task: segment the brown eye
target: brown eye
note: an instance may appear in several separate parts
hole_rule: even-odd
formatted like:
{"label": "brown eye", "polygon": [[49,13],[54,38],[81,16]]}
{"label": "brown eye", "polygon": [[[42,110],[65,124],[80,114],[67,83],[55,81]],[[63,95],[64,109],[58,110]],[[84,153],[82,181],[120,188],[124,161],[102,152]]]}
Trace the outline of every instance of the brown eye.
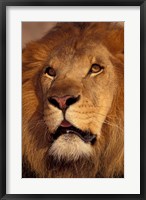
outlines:
{"label": "brown eye", "polygon": [[91,68],[89,72],[92,73],[96,73],[97,74],[102,72],[103,71],[103,67],[98,64],[92,64]]}
{"label": "brown eye", "polygon": [[55,70],[51,67],[47,67],[45,70],[45,74],[48,74],[50,76],[54,76],[52,77],[56,76],[56,74]]}

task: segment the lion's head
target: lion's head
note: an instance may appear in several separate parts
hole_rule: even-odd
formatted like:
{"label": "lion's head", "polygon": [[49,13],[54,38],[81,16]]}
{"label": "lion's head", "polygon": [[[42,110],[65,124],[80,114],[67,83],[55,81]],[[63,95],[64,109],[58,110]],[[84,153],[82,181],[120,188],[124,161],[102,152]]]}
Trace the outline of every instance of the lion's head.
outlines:
{"label": "lion's head", "polygon": [[123,142],[124,138],[123,131],[123,90],[124,68],[123,64],[124,48],[124,33],[123,26],[118,23],[58,23],[50,32],[41,39],[35,42],[30,42],[23,51],[23,155],[24,171],[29,169],[34,172],[36,177],[121,177],[124,175]]}

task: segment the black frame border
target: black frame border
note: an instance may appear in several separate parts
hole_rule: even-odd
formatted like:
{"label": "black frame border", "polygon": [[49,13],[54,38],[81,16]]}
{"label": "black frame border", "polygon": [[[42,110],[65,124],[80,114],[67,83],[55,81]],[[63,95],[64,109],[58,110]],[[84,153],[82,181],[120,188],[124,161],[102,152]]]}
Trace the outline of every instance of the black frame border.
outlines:
{"label": "black frame border", "polygon": [[[54,199],[58,200],[69,199],[75,200],[92,199],[92,198],[106,200],[110,199],[123,200],[146,200],[146,154],[146,135],[145,137],[146,129],[146,108],[145,104],[146,100],[146,68],[146,61],[145,57],[146,53],[146,0],[41,0],[8,0],[0,0],[0,62],[0,198],[4,200],[19,199],[27,200],[38,199]],[[140,86],[141,84],[140,91],[140,132],[141,130],[140,139],[140,165],[140,194],[47,194],[6,194],[6,7],[9,6],[140,6]]]}

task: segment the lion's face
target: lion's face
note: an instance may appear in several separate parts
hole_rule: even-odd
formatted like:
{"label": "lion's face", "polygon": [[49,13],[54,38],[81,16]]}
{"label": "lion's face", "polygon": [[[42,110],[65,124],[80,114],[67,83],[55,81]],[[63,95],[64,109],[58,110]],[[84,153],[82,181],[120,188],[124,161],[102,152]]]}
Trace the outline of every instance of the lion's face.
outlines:
{"label": "lion's face", "polygon": [[[110,59],[111,55],[107,49],[101,44],[95,44],[89,41],[87,45],[79,42],[78,47],[75,47],[76,40],[70,44],[66,41],[67,44],[58,47],[53,51],[48,60],[44,69],[44,72],[41,77],[41,83],[43,91],[44,107],[44,119],[50,133],[56,135],[56,139],[50,149],[50,153],[56,157],[60,158],[60,157],[71,160],[75,160],[79,158],[79,156],[89,156],[93,153],[94,147],[94,143],[92,146],[92,139],[95,143],[101,133],[101,129],[112,103],[114,93],[116,85],[116,76],[114,72],[114,67]],[[57,131],[58,127],[60,132],[58,138],[57,136]]]}
{"label": "lion's face", "polygon": [[[45,135],[46,140],[44,150],[42,154],[42,160],[48,160],[50,158],[58,162],[73,163],[77,163],[83,160],[87,161],[97,159],[101,153],[99,149],[101,138],[103,138],[103,129],[110,123],[107,116],[111,114],[111,110],[113,105],[114,97],[119,86],[119,80],[118,76],[120,72],[114,64],[113,60],[117,60],[106,46],[104,42],[93,37],[85,38],[75,36],[75,37],[69,37],[53,47],[49,53],[45,52],[47,56],[43,62],[40,62],[35,78],[35,88],[37,84],[36,93],[37,100],[36,109],[34,106],[34,114],[40,107],[41,116],[44,129],[41,129],[41,135]],[[95,171],[94,173],[89,176],[95,176]],[[97,164],[93,162],[96,169]]]}

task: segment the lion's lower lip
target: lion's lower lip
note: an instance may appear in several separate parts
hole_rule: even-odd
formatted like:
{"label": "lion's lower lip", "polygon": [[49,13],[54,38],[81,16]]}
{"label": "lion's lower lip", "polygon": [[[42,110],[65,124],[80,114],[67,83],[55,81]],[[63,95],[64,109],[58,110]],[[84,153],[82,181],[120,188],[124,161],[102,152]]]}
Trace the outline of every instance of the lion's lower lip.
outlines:
{"label": "lion's lower lip", "polygon": [[81,138],[84,142],[94,144],[94,143],[96,140],[96,135],[93,134],[89,132],[84,132],[81,130],[73,126],[63,127],[64,126],[59,126],[56,132],[55,133],[54,135],[53,133],[53,139],[55,140],[60,136],[64,134],[74,134]]}

